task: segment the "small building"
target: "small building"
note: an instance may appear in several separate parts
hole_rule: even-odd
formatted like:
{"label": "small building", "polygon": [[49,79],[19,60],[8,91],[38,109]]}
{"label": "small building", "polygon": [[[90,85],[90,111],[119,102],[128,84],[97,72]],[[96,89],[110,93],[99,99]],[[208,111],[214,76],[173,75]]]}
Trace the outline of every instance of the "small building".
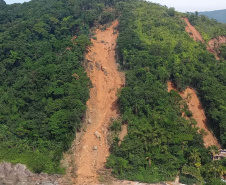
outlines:
{"label": "small building", "polygon": [[226,158],[226,149],[220,149],[219,152],[220,153],[213,156],[213,160],[220,160]]}

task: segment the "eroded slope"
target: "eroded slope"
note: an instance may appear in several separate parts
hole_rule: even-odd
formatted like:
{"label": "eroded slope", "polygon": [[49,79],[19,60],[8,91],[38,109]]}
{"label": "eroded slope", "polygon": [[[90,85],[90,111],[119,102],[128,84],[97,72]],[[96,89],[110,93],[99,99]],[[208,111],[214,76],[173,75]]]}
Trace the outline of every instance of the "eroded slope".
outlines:
{"label": "eroded slope", "polygon": [[111,120],[118,117],[119,115],[117,104],[117,89],[123,86],[124,82],[124,75],[117,70],[117,64],[115,60],[115,52],[116,42],[118,34],[114,28],[118,25],[118,21],[114,21],[111,26],[104,31],[96,30],[96,38],[92,40],[93,46],[89,48],[89,51],[86,56],[88,62],[86,71],[92,82],[93,86],[90,93],[90,98],[87,103],[87,110],[86,117],[87,127],[77,144],[75,159],[77,166],[77,175],[76,184],[94,184],[98,183],[97,172],[105,166],[106,158],[109,154],[109,147],[107,143],[107,137],[108,127]]}

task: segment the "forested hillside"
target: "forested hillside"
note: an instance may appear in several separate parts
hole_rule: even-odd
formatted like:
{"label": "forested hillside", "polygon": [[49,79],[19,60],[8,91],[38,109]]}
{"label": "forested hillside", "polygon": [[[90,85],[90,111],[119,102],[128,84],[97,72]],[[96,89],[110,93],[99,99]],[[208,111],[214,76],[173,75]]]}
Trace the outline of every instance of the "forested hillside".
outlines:
{"label": "forested hillside", "polygon": [[[216,60],[213,54],[209,53],[206,47],[203,43],[193,41],[185,31],[185,24],[182,18],[188,15],[175,12],[173,8],[168,8],[147,2],[134,1],[130,4],[122,3],[122,13],[120,19],[118,45],[118,58],[121,65],[122,69],[126,71],[126,87],[119,92],[119,98],[120,108],[122,115],[122,124],[128,124],[128,134],[119,147],[117,137],[112,147],[112,155],[109,157],[107,166],[113,169],[113,173],[119,178],[123,179],[136,180],[144,182],[156,182],[175,179],[176,175],[180,175],[180,182],[187,184],[201,184],[205,181],[209,184],[221,184],[219,178],[221,169],[225,169],[225,160],[216,162],[212,162],[210,154],[214,147],[207,149],[203,146],[202,132],[197,133],[196,123],[186,105],[177,92],[173,91],[168,94],[166,82],[172,80],[176,85],[179,90],[183,90],[188,86],[195,88],[204,106],[211,128],[221,142],[222,146],[226,146],[226,121],[225,112],[226,98],[225,94],[226,88],[225,84],[226,76],[226,62],[223,57],[220,61]],[[192,15],[189,17],[190,21],[206,34],[206,39],[216,36],[222,35],[226,35],[225,25],[210,20],[196,15]],[[212,23],[212,29],[206,33],[205,27],[209,28]],[[186,120],[182,115],[186,115]]]}
{"label": "forested hillside", "polygon": [[27,165],[31,169],[36,172],[61,173],[62,169],[58,166],[63,152],[67,150],[75,136],[75,131],[79,129],[81,125],[81,120],[86,108],[85,104],[89,96],[89,88],[91,84],[84,71],[82,65],[86,48],[90,44],[89,37],[89,28],[99,21],[102,23],[109,19],[114,19],[113,12],[110,17],[108,12],[102,13],[105,7],[111,4],[111,1],[67,0],[35,0],[28,3],[8,5],[0,6],[0,97],[0,113],[1,117],[0,122],[0,161],[7,161],[15,163],[19,162]]}
{"label": "forested hillside", "polygon": [[209,11],[203,12],[199,12],[199,15],[204,15],[210,18],[210,19],[214,19],[220,22],[225,23],[226,23],[226,9],[222,10]]}
{"label": "forested hillside", "polygon": [[[60,163],[64,152],[68,150],[77,131],[81,129],[81,124],[86,108],[86,103],[89,97],[89,89],[92,85],[84,70],[85,62],[84,56],[91,38],[106,49],[106,55],[110,53],[110,48],[104,40],[99,41],[92,31],[100,24],[106,24],[99,29],[105,30],[108,23],[118,18],[119,25],[112,30],[118,29],[119,33],[116,50],[120,70],[126,72],[126,85],[117,94],[120,108],[121,118],[113,123],[110,128],[115,134],[119,131],[122,124],[128,125],[128,134],[118,146],[119,138],[115,137],[106,166],[111,169],[116,178],[147,182],[173,181],[179,174],[181,183],[188,184],[194,184],[221,185],[220,177],[226,174],[226,160],[212,161],[212,156],[218,152],[217,146],[204,147],[203,137],[206,133],[199,130],[186,103],[176,91],[167,92],[167,82],[172,81],[178,90],[183,90],[189,86],[195,90],[205,110],[210,131],[217,137],[222,147],[226,148],[226,44],[220,48],[219,60],[216,60],[215,55],[208,52],[205,44],[201,42],[195,42],[185,30],[186,24],[182,18],[187,17],[201,34],[207,44],[210,39],[226,35],[226,25],[196,14],[183,14],[175,11],[174,9],[144,1],[132,0],[33,0],[28,3],[8,5],[0,0],[0,126],[0,162],[4,161],[25,164],[34,172],[63,173]],[[97,141],[101,141],[101,137],[97,132],[90,132]],[[101,147],[94,145],[90,150],[98,152]],[[108,106],[118,112],[116,100],[113,106]],[[95,64],[100,72],[104,72],[104,67]],[[105,70],[104,78],[109,77]],[[115,31],[109,35],[115,35]]]}

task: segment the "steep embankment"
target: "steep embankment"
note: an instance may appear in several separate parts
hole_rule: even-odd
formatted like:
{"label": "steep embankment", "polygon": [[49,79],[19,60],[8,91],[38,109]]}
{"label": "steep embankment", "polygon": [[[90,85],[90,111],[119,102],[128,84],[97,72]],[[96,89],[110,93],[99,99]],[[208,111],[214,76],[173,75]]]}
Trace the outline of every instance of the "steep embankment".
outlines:
{"label": "steep embankment", "polygon": [[[185,100],[187,104],[189,109],[192,113],[194,119],[196,120],[197,124],[196,126],[200,128],[205,130],[206,134],[203,138],[205,147],[210,147],[208,146],[214,145],[218,146],[220,149],[220,145],[217,140],[215,136],[209,131],[207,123],[207,118],[206,118],[204,110],[201,103],[198,98],[196,93],[195,90],[189,87],[184,91],[183,92],[179,92],[180,96]],[[167,84],[168,86],[168,91],[170,92],[172,90],[178,91],[172,82],[168,82]]]}
{"label": "steep embankment", "polygon": [[124,82],[124,75],[117,70],[118,66],[115,60],[115,52],[116,42],[118,34],[114,28],[118,25],[118,21],[114,21],[111,26],[104,31],[96,30],[96,39],[92,39],[93,46],[90,47],[86,56],[87,62],[87,66],[86,71],[92,82],[93,86],[90,93],[90,98],[87,103],[87,108],[86,119],[87,125],[83,134],[77,142],[75,159],[77,166],[77,175],[76,184],[96,184],[98,181],[97,177],[98,170],[104,168],[106,158],[109,154],[109,147],[107,141],[107,137],[108,127],[111,120],[118,117],[119,115],[117,104],[117,89],[123,86]]}
{"label": "steep embankment", "polygon": [[[209,41],[208,44],[206,44],[207,49],[209,52],[214,54],[216,59],[219,60],[220,60],[219,56],[217,55],[219,55],[219,51],[218,50],[221,46],[221,45],[226,43],[226,36],[219,36],[219,38],[214,38]],[[185,28],[186,31],[189,35],[191,37],[196,41],[201,41],[199,42],[205,43],[204,38],[203,40],[202,36],[197,30],[194,26],[192,26],[188,19],[189,18],[183,18],[183,19],[185,22],[187,26]]]}

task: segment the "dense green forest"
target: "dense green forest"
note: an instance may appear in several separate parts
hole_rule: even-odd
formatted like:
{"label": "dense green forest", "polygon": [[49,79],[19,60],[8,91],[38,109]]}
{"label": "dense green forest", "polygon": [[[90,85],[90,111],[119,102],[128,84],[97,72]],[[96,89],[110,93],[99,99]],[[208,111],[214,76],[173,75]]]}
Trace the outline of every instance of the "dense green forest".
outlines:
{"label": "dense green forest", "polygon": [[204,15],[210,18],[210,19],[214,19],[220,22],[225,23],[226,23],[226,9],[222,10],[208,11],[203,12],[199,12],[199,15]]}
{"label": "dense green forest", "polygon": [[[1,0],[0,13],[0,104],[0,161],[9,161],[15,163],[19,162],[25,164],[35,172],[62,173],[59,163],[63,152],[67,150],[75,136],[75,131],[81,128],[81,120],[86,109],[85,104],[89,96],[89,92],[90,82],[84,71],[82,65],[86,48],[90,43],[89,36],[89,28],[100,22],[104,23],[109,19],[114,19],[114,17],[103,11],[105,7],[111,5],[114,1],[100,0],[96,1],[84,0],[34,0],[28,3],[7,5]],[[73,36],[74,40],[70,40]]]}
{"label": "dense green forest", "polygon": [[[176,91],[167,92],[167,81],[172,80],[180,91],[189,86],[195,89],[204,107],[212,130],[218,138],[223,147],[226,147],[226,46],[222,46],[220,60],[216,60],[214,55],[208,52],[205,44],[193,41],[185,31],[185,23],[181,18],[187,16],[192,24],[200,31],[206,41],[217,36],[226,35],[226,25],[197,14],[184,14],[176,12],[173,8],[169,8],[148,2],[135,0],[33,0],[29,3],[8,5],[0,0],[0,106],[0,161],[6,161],[26,164],[33,172],[63,173],[60,163],[63,154],[70,146],[75,136],[75,131],[80,129],[82,118],[86,109],[85,103],[89,97],[89,88],[92,86],[82,66],[86,49],[90,44],[90,28],[110,22],[120,15],[118,28],[120,32],[117,43],[117,59],[126,74],[126,85],[118,93],[120,109],[122,115],[121,121],[115,122],[111,129],[117,133],[120,124],[128,124],[128,134],[120,146],[118,146],[118,138],[114,138],[114,142],[111,148],[111,154],[106,165],[113,170],[113,174],[120,179],[136,180],[143,182],[157,182],[175,179],[178,174],[182,183],[215,185],[222,184],[220,180],[221,175],[225,173],[226,160],[212,162],[212,155],[218,151],[215,146],[205,149],[202,137],[205,133],[197,132],[196,123],[186,104]],[[103,11],[113,5],[113,11]],[[182,117],[183,112],[188,119]]]}
{"label": "dense green forest", "polygon": [[[113,169],[115,176],[121,179],[135,180],[145,182],[158,182],[168,180],[174,180],[176,175],[180,175],[180,182],[187,184],[202,184],[205,182],[210,185],[215,184],[223,184],[219,178],[225,169],[226,160],[212,162],[210,155],[217,151],[214,146],[207,149],[203,146],[202,133],[197,133],[196,123],[186,105],[177,92],[173,91],[168,94],[166,82],[171,79],[176,85],[179,90],[183,90],[188,86],[195,88],[205,108],[212,129],[224,147],[226,146],[226,117],[225,113],[226,107],[226,62],[223,57],[218,62],[215,58],[213,54],[209,53],[203,43],[193,41],[185,31],[185,24],[181,17],[188,16],[194,26],[199,25],[199,29],[205,31],[205,27],[212,27],[206,34],[206,38],[210,38],[217,35],[226,34],[225,25],[221,24],[202,16],[186,14],[175,12],[174,8],[169,8],[151,3],[140,1],[132,1],[132,3],[121,3],[120,9],[122,11],[120,19],[118,45],[118,61],[121,65],[122,70],[126,70],[126,87],[121,90],[118,95],[122,119],[121,124],[128,124],[128,134],[119,147],[117,137],[112,147],[112,153],[108,160],[107,166]],[[189,119],[181,118],[183,111]],[[113,126],[113,130],[118,127]]]}

